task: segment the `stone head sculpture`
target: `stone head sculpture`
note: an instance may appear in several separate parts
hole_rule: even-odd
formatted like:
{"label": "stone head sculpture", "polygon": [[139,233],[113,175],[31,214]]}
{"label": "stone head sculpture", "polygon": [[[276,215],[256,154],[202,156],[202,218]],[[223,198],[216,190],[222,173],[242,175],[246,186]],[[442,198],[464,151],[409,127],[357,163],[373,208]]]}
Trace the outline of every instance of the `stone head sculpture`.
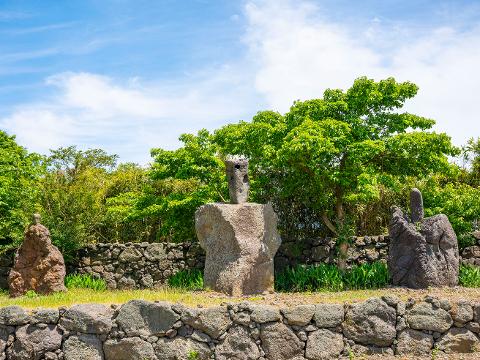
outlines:
{"label": "stone head sculpture", "polygon": [[419,189],[415,188],[414,187],[411,191],[410,196],[410,200],[411,220],[414,224],[415,223],[422,221],[424,217],[424,213],[423,200],[422,194]]}
{"label": "stone head sculpture", "polygon": [[34,213],[32,216],[32,223],[33,225],[37,225],[41,223],[41,215],[37,213]]}
{"label": "stone head sculpture", "polygon": [[230,202],[234,204],[239,204],[246,203],[248,199],[249,188],[248,167],[248,160],[244,158],[234,157],[230,157],[225,160],[226,172],[228,183],[229,188]]}

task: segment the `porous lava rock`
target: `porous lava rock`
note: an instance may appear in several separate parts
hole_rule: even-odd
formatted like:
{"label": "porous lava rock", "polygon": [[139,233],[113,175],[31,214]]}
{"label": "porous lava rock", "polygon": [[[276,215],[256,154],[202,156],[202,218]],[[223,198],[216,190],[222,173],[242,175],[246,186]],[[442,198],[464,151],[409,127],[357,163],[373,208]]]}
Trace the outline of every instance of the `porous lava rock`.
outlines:
{"label": "porous lava rock", "polygon": [[66,272],[64,259],[60,251],[52,244],[49,230],[40,223],[40,216],[36,214],[33,222],[26,231],[24,241],[16,253],[15,258],[14,265],[9,274],[8,280],[10,292],[10,296],[15,297],[25,294],[27,291],[32,290],[39,294],[48,294],[59,291],[67,291],[64,283],[64,279]]}
{"label": "porous lava rock", "polygon": [[200,245],[205,249],[206,255],[204,275],[204,285],[213,290],[236,296],[273,291],[274,279],[274,256],[280,246],[281,240],[277,230],[277,217],[271,205],[256,204],[254,203],[234,204],[213,203],[201,206],[195,214],[196,230]]}
{"label": "porous lava rock", "polygon": [[[421,206],[413,201],[416,209],[412,209],[412,219],[419,220],[413,223],[398,207],[394,207],[391,221],[389,225],[390,245],[388,260],[388,266],[393,285],[404,286],[411,288],[419,288],[453,286],[458,285],[459,259],[458,242],[454,231],[446,215],[441,214],[426,218],[422,218],[423,210]],[[420,201],[418,191],[412,191],[412,197]]]}

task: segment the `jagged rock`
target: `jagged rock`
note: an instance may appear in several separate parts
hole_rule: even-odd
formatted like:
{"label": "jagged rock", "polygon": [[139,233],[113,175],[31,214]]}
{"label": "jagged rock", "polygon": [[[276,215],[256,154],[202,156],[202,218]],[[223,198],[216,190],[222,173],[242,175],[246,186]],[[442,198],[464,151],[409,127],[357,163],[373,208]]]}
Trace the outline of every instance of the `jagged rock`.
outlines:
{"label": "jagged rock", "polygon": [[313,360],[320,360],[337,359],[342,352],[344,348],[343,336],[339,334],[326,329],[320,329],[309,334],[306,347],[306,358]]}
{"label": "jagged rock", "polygon": [[442,333],[448,330],[453,323],[451,316],[447,311],[441,308],[434,307],[433,304],[425,302],[421,302],[415,304],[412,308],[407,311],[406,316],[407,322],[412,329],[436,331],[437,332]]}
{"label": "jagged rock", "polygon": [[120,340],[107,340],[104,344],[104,348],[105,360],[131,360],[135,359],[144,360],[157,360],[153,347],[149,342],[145,341],[138,337],[131,337],[129,338],[124,338]]}
{"label": "jagged rock", "polygon": [[277,229],[277,217],[270,204],[265,205],[249,203],[241,204],[226,204],[217,203],[201,206],[195,214],[196,230],[200,245],[205,249],[206,255],[204,275],[205,287],[231,295],[239,295],[260,293],[273,290],[274,278],[274,267],[273,258],[281,242]]}
{"label": "jagged rock", "polygon": [[0,324],[7,325],[23,325],[29,322],[30,318],[29,314],[21,307],[16,305],[9,306],[0,308]]}
{"label": "jagged rock", "polygon": [[414,224],[423,220],[424,216],[423,198],[421,192],[416,188],[411,189],[410,198],[411,220]]}
{"label": "jagged rock", "polygon": [[180,338],[179,337],[172,339],[160,338],[154,348],[158,359],[167,360],[190,360],[194,356],[190,354],[196,354],[195,360],[205,360],[210,359],[212,352],[208,346],[204,343],[198,342],[188,338]]}
{"label": "jagged rock", "polygon": [[163,334],[172,327],[174,323],[180,319],[180,316],[171,309],[171,305],[167,303],[154,303],[141,300],[131,300],[122,306],[116,319],[117,324],[123,329],[128,336],[136,336],[143,335],[147,336],[152,335]]}
{"label": "jagged rock", "polygon": [[261,324],[263,323],[279,321],[282,317],[277,307],[266,305],[251,305],[252,312],[250,316],[251,320]]}
{"label": "jagged rock", "polygon": [[60,319],[59,322],[64,328],[69,330],[83,333],[98,334],[106,334],[111,330],[113,323],[112,319],[113,315],[113,311],[110,307],[100,304],[79,304],[73,306],[66,311]]}
{"label": "jagged rock", "polygon": [[296,357],[300,357],[303,353],[303,348],[304,344],[302,343],[291,329],[282,323],[268,323],[261,326],[260,338],[262,343],[262,346],[265,352],[267,359],[272,360],[290,360]]}
{"label": "jagged rock", "polygon": [[427,218],[415,223],[409,222],[407,218],[399,208],[394,207],[392,218],[389,227],[391,241],[388,257],[388,267],[394,285],[404,286],[412,288],[426,288],[430,286],[454,286],[458,284],[459,261],[458,245],[456,236],[450,223],[445,215],[441,214]]}
{"label": "jagged rock", "polygon": [[65,360],[104,360],[102,343],[95,335],[83,334],[76,336],[74,335],[69,337],[64,343],[62,348],[64,354]]}
{"label": "jagged rock", "polygon": [[58,327],[54,325],[48,325],[41,328],[34,325],[25,325],[17,329],[15,334],[16,338],[12,346],[7,349],[7,353],[8,359],[15,360],[39,360],[48,352],[55,351],[60,348],[62,339],[62,334]]}
{"label": "jagged rock", "polygon": [[476,335],[470,331],[464,328],[451,328],[440,340],[437,347],[447,353],[469,353],[473,352],[478,351],[478,347],[480,343]]}
{"label": "jagged rock", "polygon": [[461,300],[456,303],[455,303],[450,311],[453,320],[456,325],[463,325],[468,322],[472,320],[474,316],[474,312],[472,306],[469,301],[465,300]]}
{"label": "jagged rock", "polygon": [[398,337],[398,341],[396,349],[396,353],[399,355],[429,355],[434,343],[433,336],[425,333],[421,331],[410,329],[406,329],[400,333]]}
{"label": "jagged rock", "polygon": [[236,326],[229,329],[226,336],[221,343],[216,346],[215,353],[215,358],[218,360],[255,360],[260,357],[260,353],[258,347],[250,337],[248,332],[244,327]]}
{"label": "jagged rock", "polygon": [[15,328],[10,326],[0,325],[0,360],[4,360],[5,358],[4,352],[6,348],[9,336],[11,334],[15,331]]}
{"label": "jagged rock", "polygon": [[360,343],[368,345],[385,346],[390,346],[393,342],[396,336],[396,310],[378,298],[371,298],[364,302],[351,304],[345,315],[345,320],[343,324],[343,332],[346,337]]}
{"label": "jagged rock", "polygon": [[34,324],[39,323],[51,324],[55,324],[58,322],[59,318],[59,310],[57,309],[44,309],[40,308],[35,310],[31,316],[30,324]]}
{"label": "jagged rock", "polygon": [[64,259],[58,248],[54,246],[51,242],[49,230],[44,226],[40,224],[40,218],[37,213],[34,217],[34,223],[30,225],[25,233],[24,241],[16,253],[15,258],[14,265],[9,274],[8,281],[10,292],[10,296],[15,297],[25,294],[27,291],[32,290],[39,294],[48,294],[58,291],[66,291],[64,283],[64,278],[66,273]]}

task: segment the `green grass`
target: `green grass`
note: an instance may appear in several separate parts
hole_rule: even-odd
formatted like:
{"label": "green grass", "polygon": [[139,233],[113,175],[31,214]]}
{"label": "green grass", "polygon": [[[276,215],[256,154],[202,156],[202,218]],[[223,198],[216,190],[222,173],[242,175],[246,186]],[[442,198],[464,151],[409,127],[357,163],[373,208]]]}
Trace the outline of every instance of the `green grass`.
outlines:
{"label": "green grass", "polygon": [[459,285],[466,287],[472,288],[476,288],[480,287],[480,267],[469,265],[463,265],[463,263],[460,267],[459,278]]}
{"label": "green grass", "polygon": [[316,266],[299,266],[292,268],[288,268],[284,271],[276,275],[275,282],[275,289],[278,291],[286,292],[338,291],[364,289],[376,289],[387,286],[389,282],[389,276],[387,267],[384,263],[378,262],[370,264],[365,264],[358,266],[354,266],[350,269],[343,272],[334,265],[328,264],[323,264]]}
{"label": "green grass", "polygon": [[196,269],[192,269],[188,270],[183,270],[178,272],[172,276],[168,280],[168,285],[173,288],[177,288],[187,290],[199,290],[203,289],[203,274],[200,270]]}
{"label": "green grass", "polygon": [[107,285],[104,279],[94,277],[90,275],[86,274],[70,274],[65,277],[65,286],[69,289],[90,289],[99,291],[103,291],[107,289]]}

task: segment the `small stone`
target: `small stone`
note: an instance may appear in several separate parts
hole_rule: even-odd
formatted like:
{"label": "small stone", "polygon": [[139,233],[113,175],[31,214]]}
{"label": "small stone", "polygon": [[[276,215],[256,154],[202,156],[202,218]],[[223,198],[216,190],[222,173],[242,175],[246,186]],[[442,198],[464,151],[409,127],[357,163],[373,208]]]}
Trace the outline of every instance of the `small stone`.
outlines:
{"label": "small stone", "polygon": [[269,360],[290,360],[299,357],[303,354],[303,349],[304,345],[292,331],[292,330],[285,325],[277,322],[278,323],[269,323],[261,325],[261,330],[260,337],[266,356]]}
{"label": "small stone", "polygon": [[113,318],[113,309],[107,306],[100,304],[80,304],[70,307],[61,317],[59,322],[65,329],[82,333],[99,334],[105,334],[109,332],[113,325],[112,316]]}
{"label": "small stone", "polygon": [[431,303],[421,302],[416,304],[409,310],[407,312],[406,316],[407,322],[411,328],[419,330],[427,330],[436,331],[442,333],[448,330],[454,322],[448,312],[440,308],[435,309]]}
{"label": "small stone", "polygon": [[33,324],[41,323],[50,324],[55,324],[58,322],[59,318],[59,313],[58,309],[36,309],[33,313],[31,317],[30,323]]}
{"label": "small stone", "polygon": [[0,307],[0,324],[7,325],[23,325],[29,322],[30,318],[29,314],[21,307],[16,305],[4,307]]}
{"label": "small stone", "polygon": [[309,324],[315,312],[315,305],[298,305],[292,308],[282,309],[281,311],[288,323],[288,324],[292,325],[303,326]]}
{"label": "small stone", "polygon": [[474,315],[473,309],[471,305],[468,301],[464,300],[461,300],[454,304],[454,305],[450,311],[450,313],[454,322],[458,324],[462,325],[472,320]]}
{"label": "small stone", "polygon": [[343,305],[337,304],[316,304],[315,307],[315,311],[313,319],[317,327],[322,328],[331,328],[335,327],[339,325],[343,322],[344,318],[344,309]]}
{"label": "small stone", "polygon": [[426,334],[420,331],[411,329],[406,329],[400,333],[398,337],[398,341],[396,349],[396,353],[400,355],[429,355],[433,346],[434,342],[432,335]]}
{"label": "small stone", "polygon": [[250,316],[252,321],[260,324],[270,322],[275,322],[281,320],[281,316],[280,312],[277,307],[266,305],[252,305],[252,312]]}
{"label": "small stone", "polygon": [[64,342],[63,347],[63,351],[65,360],[103,360],[103,352],[102,343],[96,335],[82,334],[78,336],[71,336]]}
{"label": "small stone", "polygon": [[320,329],[313,332],[308,335],[308,339],[306,347],[306,358],[309,359],[319,360],[328,359],[337,359],[344,349],[343,337],[341,334],[332,332],[332,331],[325,329]]}
{"label": "small stone", "polygon": [[225,337],[215,348],[215,359],[220,360],[228,360],[232,359],[241,360],[255,360],[259,358],[260,354],[258,346],[250,337],[247,331],[244,327],[239,326],[235,326],[229,329]]}
{"label": "small stone", "polygon": [[445,335],[444,334],[438,343],[438,348],[446,353],[469,353],[473,352],[478,351],[479,341],[476,335],[470,331],[464,328],[451,328]]}
{"label": "small stone", "polygon": [[157,360],[153,347],[149,342],[145,341],[138,337],[131,337],[129,338],[125,338],[118,340],[107,340],[104,344],[104,348],[105,360],[131,360],[135,359],[148,360]]}
{"label": "small stone", "polygon": [[159,360],[167,360],[188,359],[189,354],[196,354],[195,359],[202,360],[206,360],[210,358],[212,352],[208,345],[204,343],[193,341],[195,340],[182,338],[177,337],[173,339],[160,338],[158,342],[155,346],[155,352]]}

